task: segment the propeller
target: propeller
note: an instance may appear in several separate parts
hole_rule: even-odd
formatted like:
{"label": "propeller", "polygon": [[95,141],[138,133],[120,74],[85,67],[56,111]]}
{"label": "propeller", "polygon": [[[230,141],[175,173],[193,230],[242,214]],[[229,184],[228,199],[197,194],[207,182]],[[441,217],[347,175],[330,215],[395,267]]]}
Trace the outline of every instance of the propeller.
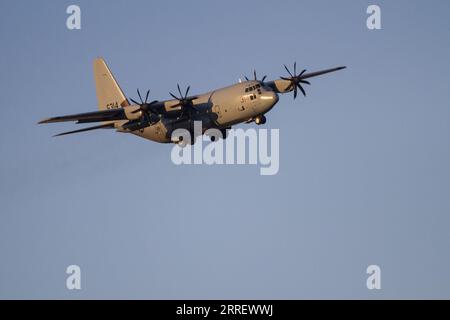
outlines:
{"label": "propeller", "polygon": [[304,89],[301,84],[305,84],[310,85],[310,82],[307,81],[302,79],[303,74],[306,72],[306,69],[302,70],[300,74],[298,76],[296,73],[296,62],[294,62],[294,70],[293,75],[289,70],[286,65],[284,65],[285,69],[289,73],[290,77],[279,77],[282,79],[288,81],[290,81],[289,89],[293,89],[294,93],[294,99],[296,99],[298,91],[299,88],[300,90],[305,97],[306,93]]}
{"label": "propeller", "polygon": [[133,103],[139,105],[140,107],[141,108],[135,110],[132,112],[133,114],[138,113],[140,112],[141,114],[140,122],[152,125],[158,122],[160,119],[159,115],[154,108],[154,106],[158,101],[155,100],[149,103],[148,102],[147,103],[150,91],[149,89],[146,94],[145,100],[143,100],[139,89],[137,89],[137,93],[139,97],[140,101],[141,102],[138,102],[131,98],[130,99]]}
{"label": "propeller", "polygon": [[[258,81],[256,71],[256,70],[253,71],[254,79],[256,81]],[[266,75],[260,80],[259,80],[260,82],[264,82],[264,80],[265,80],[267,76]],[[250,81],[248,77],[246,75],[245,78],[247,81]]]}
{"label": "propeller", "polygon": [[195,112],[197,112],[197,110],[194,106],[193,104],[193,100],[197,99],[199,97],[195,96],[188,97],[189,89],[190,91],[190,86],[188,86],[186,90],[184,95],[183,95],[179,84],[177,84],[177,90],[178,88],[179,97],[174,94],[170,92],[169,93],[174,99],[178,100],[178,103],[172,106],[171,107],[171,108],[175,108],[179,106],[182,106],[182,116],[186,110],[189,115],[190,115]]}

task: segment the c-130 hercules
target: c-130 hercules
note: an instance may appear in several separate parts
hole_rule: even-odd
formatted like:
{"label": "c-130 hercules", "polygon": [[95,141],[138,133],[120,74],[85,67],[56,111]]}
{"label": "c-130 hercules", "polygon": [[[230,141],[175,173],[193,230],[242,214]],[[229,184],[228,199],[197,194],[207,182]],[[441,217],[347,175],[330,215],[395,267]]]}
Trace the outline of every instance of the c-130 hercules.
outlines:
{"label": "c-130 hercules", "polygon": [[226,130],[237,124],[254,122],[259,125],[266,123],[265,115],[279,100],[278,94],[287,93],[293,91],[295,100],[299,89],[305,97],[306,93],[301,84],[311,85],[306,79],[347,68],[345,66],[309,73],[304,70],[297,75],[296,63],[294,63],[293,73],[284,65],[289,76],[266,82],[266,76],[258,80],[255,71],[253,81],[247,78],[243,81],[224,88],[217,89],[203,94],[189,96],[189,85],[183,95],[181,88],[177,84],[178,96],[170,92],[171,100],[148,102],[149,94],[148,90],[144,100],[138,90],[139,102],[132,99],[128,100],[121,89],[107,65],[102,58],[96,58],[94,62],[94,73],[99,111],[50,118],[40,121],[38,124],[70,121],[74,121],[78,124],[101,122],[100,125],[62,133],[55,136],[59,136],[98,129],[115,129],[119,132],[131,133],[150,140],[162,143],[177,143],[181,145],[187,143],[182,141],[182,137],[172,137],[172,132],[177,129],[187,129],[191,134],[191,143],[196,142],[193,136],[194,126],[194,121],[201,121],[203,134],[207,129],[215,128],[219,130],[226,139]]}

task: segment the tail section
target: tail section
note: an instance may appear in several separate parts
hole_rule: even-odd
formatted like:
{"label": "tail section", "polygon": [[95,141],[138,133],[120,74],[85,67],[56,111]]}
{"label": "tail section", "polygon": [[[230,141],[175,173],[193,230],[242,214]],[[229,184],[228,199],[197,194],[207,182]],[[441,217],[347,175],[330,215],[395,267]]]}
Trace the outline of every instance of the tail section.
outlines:
{"label": "tail section", "polygon": [[127,99],[124,94],[104,60],[102,58],[98,58],[94,60],[94,75],[96,87],[96,91],[98,102],[98,106],[99,110],[104,110],[118,108],[130,105]]}

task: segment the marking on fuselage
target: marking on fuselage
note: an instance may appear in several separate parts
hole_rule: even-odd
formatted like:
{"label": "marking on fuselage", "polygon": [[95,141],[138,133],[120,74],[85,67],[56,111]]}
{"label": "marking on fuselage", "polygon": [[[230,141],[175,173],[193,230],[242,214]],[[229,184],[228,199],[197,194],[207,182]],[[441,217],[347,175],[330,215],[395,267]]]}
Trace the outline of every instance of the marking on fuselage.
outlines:
{"label": "marking on fuselage", "polygon": [[117,101],[109,103],[106,106],[107,109],[117,109],[119,106]]}

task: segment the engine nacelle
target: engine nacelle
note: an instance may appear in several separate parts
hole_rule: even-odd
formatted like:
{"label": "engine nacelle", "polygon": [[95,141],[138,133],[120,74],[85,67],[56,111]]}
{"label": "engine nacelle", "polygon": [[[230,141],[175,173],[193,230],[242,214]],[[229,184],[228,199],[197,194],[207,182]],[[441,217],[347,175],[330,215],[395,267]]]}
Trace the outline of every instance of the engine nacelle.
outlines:
{"label": "engine nacelle", "polygon": [[132,113],[135,111],[140,109],[140,106],[138,105],[131,105],[123,108],[126,116],[128,120],[137,120],[141,118],[142,114],[142,112],[138,112]]}

